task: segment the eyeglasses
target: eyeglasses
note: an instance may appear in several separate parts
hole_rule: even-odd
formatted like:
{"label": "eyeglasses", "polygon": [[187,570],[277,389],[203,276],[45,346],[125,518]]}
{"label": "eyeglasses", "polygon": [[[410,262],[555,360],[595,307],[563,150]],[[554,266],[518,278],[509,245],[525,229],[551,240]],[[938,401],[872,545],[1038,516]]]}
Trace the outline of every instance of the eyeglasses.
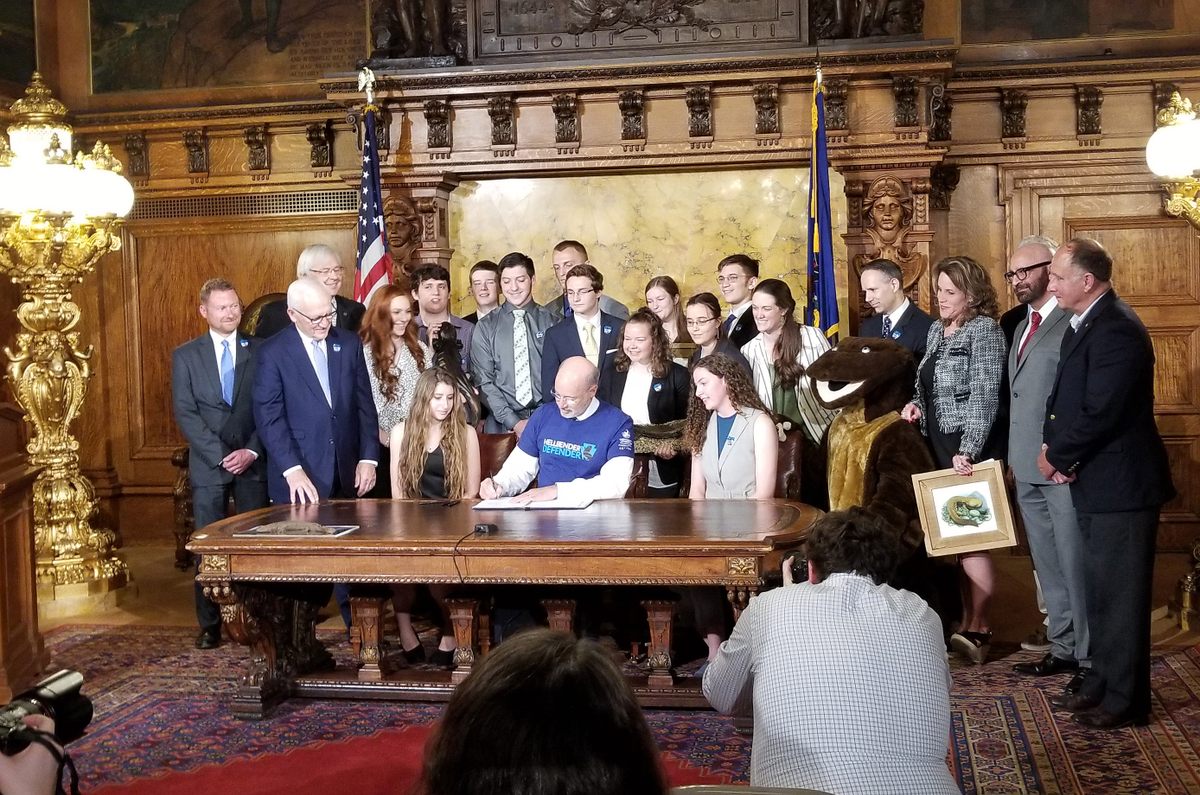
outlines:
{"label": "eyeglasses", "polygon": [[584,288],[577,290],[567,290],[566,295],[568,299],[577,298],[582,298],[591,293],[597,292],[594,288]]}
{"label": "eyeglasses", "polygon": [[331,268],[323,269],[310,269],[308,272],[313,275],[320,277],[324,277],[333,274],[342,275],[345,270],[344,265]]}
{"label": "eyeglasses", "polygon": [[551,394],[556,403],[559,403],[567,405],[573,405],[579,402],[584,398],[580,396],[569,396],[561,395],[556,392],[552,391]]}
{"label": "eyeglasses", "polygon": [[686,327],[691,328],[698,328],[717,320],[716,316],[707,318],[701,319],[687,319],[685,322]]}
{"label": "eyeglasses", "polygon": [[718,275],[717,280],[718,284],[735,283],[746,278],[743,274],[734,274],[732,275]]}
{"label": "eyeglasses", "polygon": [[1003,276],[1006,281],[1010,281],[1015,277],[1017,281],[1024,281],[1028,276],[1031,271],[1048,266],[1052,261],[1045,261],[1011,271],[1004,272]]}
{"label": "eyeglasses", "polygon": [[332,312],[315,317],[311,317],[297,309],[293,308],[293,311],[308,321],[314,326],[320,326],[330,324],[334,318],[334,313]]}

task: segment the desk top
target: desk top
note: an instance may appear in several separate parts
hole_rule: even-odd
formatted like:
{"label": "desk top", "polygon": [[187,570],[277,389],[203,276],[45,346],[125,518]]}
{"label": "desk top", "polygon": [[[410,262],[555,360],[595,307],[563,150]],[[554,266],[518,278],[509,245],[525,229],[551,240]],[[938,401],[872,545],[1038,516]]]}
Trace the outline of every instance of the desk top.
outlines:
{"label": "desk top", "polygon": [[[680,578],[695,581],[736,573],[735,579],[757,578],[764,555],[799,542],[821,512],[807,505],[779,500],[688,500],[647,499],[598,501],[583,510],[473,510],[474,499],[453,503],[423,500],[333,500],[313,506],[274,506],[219,521],[195,532],[187,549],[206,557],[201,580],[233,575],[233,579],[343,579],[349,581],[461,581],[465,580],[578,582],[580,577],[608,581],[624,575],[649,577],[654,581]],[[286,520],[306,521],[329,525],[360,525],[358,531],[338,537],[233,537],[233,533],[261,524]],[[496,532],[487,536],[473,535],[478,523],[496,524]]]}

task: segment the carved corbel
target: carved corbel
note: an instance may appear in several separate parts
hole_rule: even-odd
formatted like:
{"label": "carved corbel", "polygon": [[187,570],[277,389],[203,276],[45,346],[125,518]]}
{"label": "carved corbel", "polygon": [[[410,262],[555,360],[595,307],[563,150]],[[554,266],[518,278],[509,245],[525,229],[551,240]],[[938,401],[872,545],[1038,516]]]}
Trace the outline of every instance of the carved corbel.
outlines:
{"label": "carved corbel", "polygon": [[894,77],[892,87],[894,98],[894,126],[902,138],[919,126],[917,106],[918,84],[916,78],[909,76]]}
{"label": "carved corbel", "polygon": [[844,80],[831,80],[825,83],[825,98],[824,102],[827,133],[832,137],[835,132],[846,133],[849,129],[847,107],[848,83]]}
{"label": "carved corbel", "polygon": [[622,127],[621,136],[625,151],[629,151],[639,149],[644,146],[646,136],[645,119],[645,92],[640,89],[630,89],[619,92],[618,105],[622,118]]}
{"label": "carved corbel", "polygon": [[1151,122],[1151,126],[1155,128],[1158,126],[1158,114],[1170,106],[1172,94],[1179,91],[1178,85],[1173,82],[1154,82],[1154,117]]}
{"label": "carved corbel", "polygon": [[250,171],[255,172],[269,171],[270,165],[269,146],[266,125],[252,125],[244,128],[243,133],[248,153],[247,165]]}
{"label": "carved corbel", "polygon": [[187,154],[187,167],[190,174],[208,175],[209,169],[208,139],[205,129],[184,130],[183,139]]}
{"label": "carved corbel", "polygon": [[931,82],[928,89],[929,127],[928,137],[930,141],[943,142],[952,140],[952,113],[953,103],[944,83],[938,82]]}
{"label": "carved corbel", "polygon": [[552,108],[555,118],[555,139],[559,147],[559,154],[578,152],[580,141],[580,122],[578,110],[578,99],[576,95],[564,93],[552,96]]}
{"label": "carved corbel", "polygon": [[710,86],[691,86],[686,90],[685,101],[688,109],[689,117],[688,125],[692,148],[706,148],[711,145],[713,133],[712,99]]}
{"label": "carved corbel", "polygon": [[148,148],[145,133],[128,133],[124,139],[125,149],[129,159],[128,166],[128,175],[135,178],[149,178],[149,172]]}
{"label": "carved corbel", "polygon": [[450,105],[448,101],[440,99],[429,99],[424,104],[424,116],[427,127],[427,148],[435,159],[448,157],[452,146],[452,133],[450,115]]}
{"label": "carved corbel", "polygon": [[1013,89],[1003,89],[1001,93],[1002,133],[1002,143],[1006,149],[1024,148],[1026,140],[1026,114],[1028,99],[1026,92]]}
{"label": "carved corbel", "polygon": [[332,129],[328,120],[320,122],[313,122],[306,125],[306,138],[310,145],[310,167],[315,171],[327,172],[331,170],[333,165],[332,152]]}
{"label": "carved corbel", "polygon": [[1091,86],[1076,86],[1077,140],[1081,146],[1098,146],[1102,133],[1101,107],[1103,103],[1103,93],[1099,87]]}
{"label": "carved corbel", "polygon": [[960,177],[959,166],[941,164],[934,167],[931,172],[929,197],[931,209],[945,211],[950,209],[951,195],[956,188]]}
{"label": "carved corbel", "polygon": [[756,111],[755,130],[760,145],[778,142],[781,132],[779,98],[779,89],[777,83],[758,83],[753,88],[752,94]]}
{"label": "carved corbel", "polygon": [[516,146],[515,103],[511,95],[492,96],[488,101],[488,113],[491,120],[491,140],[493,153],[497,155],[506,154],[511,155]]}
{"label": "carved corbel", "polygon": [[[389,150],[390,146],[389,121],[390,116],[387,110],[381,107],[376,115],[376,143],[377,151],[382,152]],[[362,136],[362,110],[351,110],[347,114],[346,121],[357,138],[360,151],[363,143]]]}

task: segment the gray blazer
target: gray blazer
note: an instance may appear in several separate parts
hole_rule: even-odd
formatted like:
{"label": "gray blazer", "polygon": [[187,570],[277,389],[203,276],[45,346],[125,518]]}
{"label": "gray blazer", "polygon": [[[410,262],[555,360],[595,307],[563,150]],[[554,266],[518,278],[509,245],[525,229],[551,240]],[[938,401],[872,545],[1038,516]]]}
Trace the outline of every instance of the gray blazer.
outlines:
{"label": "gray blazer", "polygon": [[529,406],[520,406],[516,397],[514,346],[514,307],[506,302],[480,320],[472,336],[471,367],[475,382],[492,413],[489,419],[488,432],[505,432],[511,430],[519,420],[527,418],[543,400],[541,366],[545,333],[555,322],[547,308],[532,302],[525,306],[533,400]]}
{"label": "gray blazer", "polygon": [[[602,312],[612,315],[623,321],[627,320],[630,316],[630,311],[626,306],[606,293],[601,292],[599,307]],[[565,316],[563,304],[565,297],[562,293],[552,299],[545,307],[551,314],[555,322],[561,321]]]}
{"label": "gray blazer", "polygon": [[193,487],[216,486],[232,482],[234,476],[221,466],[221,461],[233,450],[246,448],[258,453],[259,457],[241,476],[254,480],[265,479],[264,449],[258,437],[252,413],[252,387],[256,368],[255,355],[259,340],[238,333],[236,341],[233,407],[226,404],[222,397],[219,371],[212,338],[207,331],[202,335],[176,348],[172,355],[172,396],[176,422],[189,445],[189,472]]}
{"label": "gray blazer", "polygon": [[706,490],[705,499],[742,499],[753,498],[756,490],[756,475],[753,425],[762,412],[756,409],[741,409],[734,419],[728,440],[718,456],[717,421],[716,412],[711,412],[701,457]]}
{"label": "gray blazer", "polygon": [[987,440],[996,417],[1006,351],[1006,341],[997,321],[989,317],[979,316],[969,321],[948,339],[943,336],[944,328],[940,322],[934,322],[929,328],[926,352],[919,365],[913,400],[921,411],[921,429],[927,434],[927,407],[930,396],[923,394],[920,372],[928,359],[936,354],[934,400],[940,429],[947,434],[962,429],[961,453],[977,459]]}
{"label": "gray blazer", "polygon": [[1017,357],[1021,339],[1028,325],[1028,316],[1017,325],[1008,359],[1009,420],[1007,458],[1017,480],[1026,483],[1046,485],[1049,481],[1042,477],[1036,466],[1036,460],[1041,448],[1047,401],[1054,384],[1063,336],[1068,327],[1070,315],[1059,306],[1044,318],[1036,333],[1029,340],[1024,356],[1018,362]]}

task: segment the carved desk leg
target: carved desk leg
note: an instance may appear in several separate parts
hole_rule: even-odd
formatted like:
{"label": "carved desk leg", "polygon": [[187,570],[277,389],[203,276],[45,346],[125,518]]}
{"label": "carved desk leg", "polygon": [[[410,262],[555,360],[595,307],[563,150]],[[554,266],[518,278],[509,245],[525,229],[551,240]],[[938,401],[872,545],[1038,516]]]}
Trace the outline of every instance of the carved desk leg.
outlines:
{"label": "carved desk leg", "polygon": [[640,602],[646,610],[649,626],[648,661],[650,668],[647,684],[652,688],[670,688],[674,683],[671,657],[672,625],[674,609],[674,602],[661,600],[648,600]]}
{"label": "carved desk leg", "polygon": [[[275,590],[248,584],[219,581],[204,584],[205,595],[220,606],[223,622],[230,636],[236,642],[250,648],[250,659],[234,693],[233,713],[241,718],[264,718],[290,694],[293,680],[298,674],[334,668],[333,658],[315,638],[315,620],[320,606],[297,598],[303,592],[301,587],[288,587]],[[201,565],[205,567],[217,567],[228,564],[222,556],[206,556]]]}
{"label": "carved desk leg", "polygon": [[546,611],[549,629],[573,634],[573,615],[576,604],[574,600],[566,599],[545,599],[540,601]]}
{"label": "carved desk leg", "polygon": [[475,660],[474,648],[475,642],[475,628],[478,600],[465,598],[448,598],[445,603],[452,622],[457,646],[453,659],[454,667],[451,672],[451,682],[456,685],[467,677]]}
{"label": "carved desk leg", "polygon": [[757,594],[758,586],[736,585],[727,585],[727,598],[733,609],[735,623],[740,616],[751,598]]}
{"label": "carved desk leg", "polygon": [[362,681],[380,681],[387,672],[386,663],[380,650],[381,622],[385,599],[377,595],[360,595],[352,593],[350,600],[352,617],[352,634],[356,634],[361,643],[357,654],[362,664],[358,673],[358,679]]}

